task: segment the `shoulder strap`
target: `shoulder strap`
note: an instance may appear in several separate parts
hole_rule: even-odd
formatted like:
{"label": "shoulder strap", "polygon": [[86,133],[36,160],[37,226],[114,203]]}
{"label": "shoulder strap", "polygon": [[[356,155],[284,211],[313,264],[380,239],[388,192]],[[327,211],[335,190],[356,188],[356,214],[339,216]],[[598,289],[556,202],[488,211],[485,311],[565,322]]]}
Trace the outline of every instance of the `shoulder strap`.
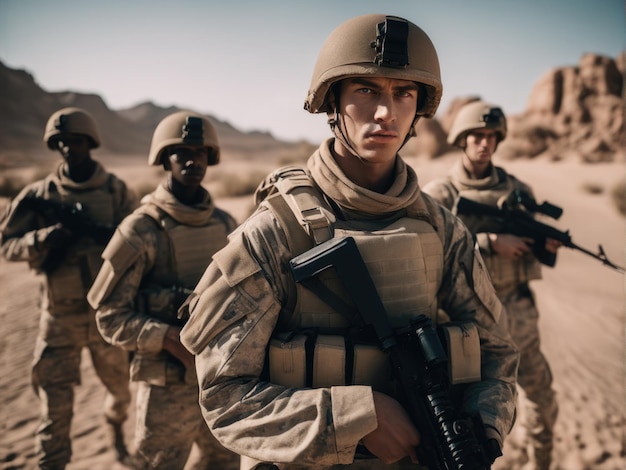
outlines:
{"label": "shoulder strap", "polygon": [[[310,248],[332,238],[334,234],[333,225],[335,221],[335,217],[320,190],[316,187],[305,169],[297,167],[284,167],[271,174],[262,185],[262,189],[257,191],[256,200],[270,209],[279,221],[287,237],[294,256],[298,255]],[[294,218],[298,228],[294,227]]]}

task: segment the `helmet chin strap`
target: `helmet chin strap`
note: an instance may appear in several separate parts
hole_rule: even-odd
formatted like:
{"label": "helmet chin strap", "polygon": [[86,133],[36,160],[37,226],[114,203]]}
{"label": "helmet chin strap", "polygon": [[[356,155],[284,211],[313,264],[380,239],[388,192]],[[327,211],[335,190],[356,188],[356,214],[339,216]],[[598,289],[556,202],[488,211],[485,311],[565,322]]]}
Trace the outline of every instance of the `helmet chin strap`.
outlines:
{"label": "helmet chin strap", "polygon": [[344,131],[345,126],[343,122],[343,118],[340,114],[337,107],[336,107],[334,112],[334,116],[329,118],[327,121],[336,139],[340,141],[343,146],[354,156],[363,163],[366,163],[358,153],[353,144],[347,135]]}

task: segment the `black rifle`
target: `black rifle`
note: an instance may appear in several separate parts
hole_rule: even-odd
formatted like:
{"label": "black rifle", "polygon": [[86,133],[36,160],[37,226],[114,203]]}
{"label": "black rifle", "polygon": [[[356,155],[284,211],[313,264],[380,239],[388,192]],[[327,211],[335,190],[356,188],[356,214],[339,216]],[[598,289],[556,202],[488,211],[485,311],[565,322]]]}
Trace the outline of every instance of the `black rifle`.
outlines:
{"label": "black rifle", "polygon": [[22,202],[24,208],[35,211],[42,215],[47,222],[51,224],[59,223],[71,233],[66,247],[51,250],[41,264],[41,270],[47,273],[51,273],[60,266],[70,245],[82,238],[90,238],[100,245],[106,245],[111,238],[115,230],[114,226],[99,223],[90,218],[80,202],[70,204],[34,196],[24,198]]}
{"label": "black rifle", "polygon": [[[399,400],[406,410],[420,433],[421,441],[416,450],[419,462],[432,470],[488,470],[492,463],[501,453],[495,440],[487,441],[482,420],[478,415],[470,416],[459,411],[451,397],[448,373],[448,359],[438,335],[429,318],[423,315],[415,317],[407,327],[394,331],[389,322],[386,311],[353,238],[345,237],[329,240],[294,258],[290,264],[296,282],[317,289],[320,285],[309,283],[323,270],[334,267],[353,301],[363,323],[372,327],[378,338],[380,348],[388,354],[399,388]],[[335,295],[329,289],[319,295],[324,300]]]}
{"label": "black rifle", "polygon": [[[545,242],[547,238],[558,240],[564,246],[579,251],[600,261],[605,265],[623,274],[626,269],[615,264],[608,259],[601,245],[598,246],[597,254],[574,243],[568,231],[562,231],[535,219],[532,212],[521,207],[509,207],[506,203],[501,207],[496,207],[476,202],[461,196],[457,203],[457,215],[472,215],[485,216],[493,219],[498,222],[500,233],[508,233],[522,237],[527,237],[533,239],[532,250],[538,260],[548,266],[554,266],[556,262],[556,253],[551,253],[545,249]],[[549,216],[549,212],[539,211]],[[550,207],[561,209],[556,206],[550,205]],[[539,208],[543,206],[535,206]]]}

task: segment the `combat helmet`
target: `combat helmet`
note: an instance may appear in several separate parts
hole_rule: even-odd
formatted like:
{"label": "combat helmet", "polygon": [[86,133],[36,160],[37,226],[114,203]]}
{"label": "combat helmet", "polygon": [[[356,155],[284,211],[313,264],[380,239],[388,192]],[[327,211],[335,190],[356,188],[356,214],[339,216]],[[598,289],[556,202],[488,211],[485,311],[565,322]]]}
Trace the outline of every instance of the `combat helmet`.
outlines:
{"label": "combat helmet", "polygon": [[65,134],[79,134],[87,136],[90,141],[90,148],[95,148],[99,147],[101,143],[95,120],[92,115],[83,109],[74,107],[68,107],[59,110],[52,114],[48,120],[45,129],[43,140],[51,150],[56,150],[58,136]]}
{"label": "combat helmet", "polygon": [[507,131],[506,118],[501,108],[482,101],[473,101],[463,106],[458,112],[449,132],[447,142],[453,145],[464,148],[466,145],[466,137],[468,133],[474,130],[485,128],[496,130],[496,135],[497,143],[501,142],[506,137]]}
{"label": "combat helmet", "polygon": [[207,147],[209,151],[209,165],[215,165],[219,162],[220,154],[219,144],[216,131],[208,118],[200,114],[189,111],[179,111],[164,118],[157,126],[153,134],[149,155],[149,164],[157,166],[162,164],[163,155],[163,151],[169,146],[182,144],[194,146]]}
{"label": "combat helmet", "polygon": [[314,70],[304,108],[311,113],[333,112],[329,105],[329,91],[334,83],[349,77],[360,77],[375,76],[413,81],[423,85],[420,95],[416,116],[433,117],[438,107],[442,93],[442,85],[438,57],[435,49],[429,37],[421,28],[402,18],[377,14],[370,14],[356,17],[343,23],[330,34],[321,49]]}

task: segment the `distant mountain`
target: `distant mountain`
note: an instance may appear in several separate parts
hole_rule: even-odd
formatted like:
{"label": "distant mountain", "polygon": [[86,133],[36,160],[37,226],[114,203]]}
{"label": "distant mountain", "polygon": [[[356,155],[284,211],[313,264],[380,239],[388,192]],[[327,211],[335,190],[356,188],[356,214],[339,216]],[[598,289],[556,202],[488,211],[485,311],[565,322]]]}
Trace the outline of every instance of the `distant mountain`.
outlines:
{"label": "distant mountain", "polygon": [[[28,165],[50,156],[42,140],[45,126],[50,115],[61,108],[71,106],[81,107],[92,113],[97,122],[103,145],[97,152],[119,155],[137,156],[143,158],[147,155],[153,131],[162,118],[181,109],[176,107],[160,107],[150,102],[142,103],[127,109],[111,110],[100,96],[69,91],[59,92],[47,92],[38,85],[32,75],[26,71],[13,69],[0,62],[0,91],[2,98],[0,102],[0,167]],[[236,157],[244,157],[260,150],[265,152],[275,150],[281,155],[309,152],[314,146],[305,142],[291,142],[278,140],[266,132],[242,132],[228,123],[207,115],[216,128],[223,150]]]}
{"label": "distant mountain", "polygon": [[[624,118],[624,95],[625,53],[615,59],[596,54],[584,54],[578,65],[550,69],[534,86],[528,99],[526,110],[518,115],[507,116],[508,138],[498,147],[498,155],[504,158],[526,158],[545,157],[552,160],[577,159],[587,162],[626,161]],[[103,142],[102,153],[146,158],[153,130],[162,118],[180,109],[176,107],[160,107],[148,101],[127,109],[111,110],[99,95],[71,92],[48,92],[42,89],[29,72],[9,68],[0,61],[0,167],[32,164],[49,155],[41,139],[48,118],[54,111],[67,106],[77,106],[89,110],[97,121]],[[262,155],[272,155],[283,161],[306,158],[317,144],[281,141],[266,132],[242,132],[230,124],[208,115],[217,130],[223,151],[231,158],[251,158]],[[457,97],[439,119],[421,120],[417,126],[417,138],[411,139],[402,150],[402,155],[436,157],[455,149],[446,144],[447,132],[460,106],[479,96]]]}

